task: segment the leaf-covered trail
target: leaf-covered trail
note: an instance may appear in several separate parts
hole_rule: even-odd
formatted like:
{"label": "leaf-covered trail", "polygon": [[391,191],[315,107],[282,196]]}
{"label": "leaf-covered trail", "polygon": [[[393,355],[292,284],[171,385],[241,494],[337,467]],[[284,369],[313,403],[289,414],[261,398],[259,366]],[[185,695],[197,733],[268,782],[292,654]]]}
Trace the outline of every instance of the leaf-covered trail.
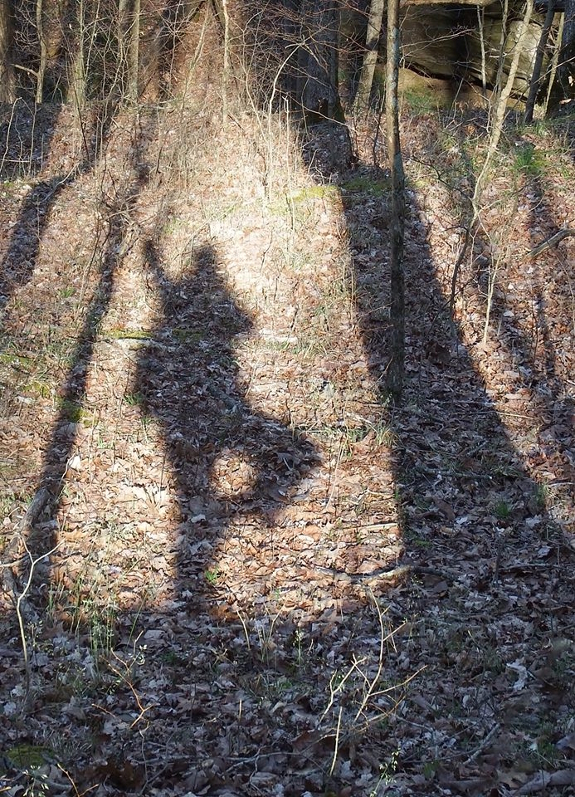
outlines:
{"label": "leaf-covered trail", "polygon": [[[461,277],[454,324],[448,316],[450,276],[459,241],[460,210],[453,198],[468,180],[457,147],[434,119],[405,134],[411,183],[408,229],[408,375],[404,407],[391,413],[382,398],[388,312],[386,288],[387,181],[382,168],[347,165],[346,141],[331,127],[319,128],[303,149],[281,119],[273,122],[273,148],[251,114],[231,118],[224,129],[206,104],[183,114],[118,115],[100,160],[25,213],[21,209],[37,185],[69,170],[69,141],[52,134],[50,162],[38,176],[8,186],[1,208],[13,231],[2,250],[11,256],[3,329],[1,430],[6,542],[13,540],[26,507],[42,487],[48,497],[25,539],[34,553],[56,546],[48,565],[38,562],[25,620],[33,688],[26,696],[17,622],[6,594],[0,660],[7,723],[2,728],[7,783],[24,782],[14,749],[43,747],[42,770],[57,795],[92,788],[92,794],[324,795],[534,793],[544,770],[559,795],[573,772],[573,558],[572,303],[568,298],[574,241],[564,240],[557,268],[551,253],[526,268],[534,213],[543,207],[529,174],[493,182],[494,219],[505,236],[478,241]],[[486,282],[504,242],[511,242],[486,344],[481,342]],[[568,223],[568,168],[543,187],[557,226]]]}

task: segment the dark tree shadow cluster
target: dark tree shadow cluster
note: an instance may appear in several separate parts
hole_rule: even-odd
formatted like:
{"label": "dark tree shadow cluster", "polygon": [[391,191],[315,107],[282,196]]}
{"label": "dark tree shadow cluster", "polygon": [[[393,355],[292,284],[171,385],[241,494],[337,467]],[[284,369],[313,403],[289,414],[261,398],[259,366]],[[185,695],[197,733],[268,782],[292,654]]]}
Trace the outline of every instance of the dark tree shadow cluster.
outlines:
{"label": "dark tree shadow cluster", "polygon": [[[352,286],[358,323],[373,382],[381,387],[382,414],[396,431],[394,475],[404,546],[401,563],[413,569],[412,589],[402,596],[422,627],[434,630],[433,660],[440,652],[448,669],[449,693],[435,697],[448,715],[453,701],[464,700],[472,683],[484,695],[479,705],[469,704],[492,727],[507,729],[505,710],[514,703],[511,686],[499,702],[490,702],[495,678],[480,652],[493,646],[502,660],[518,641],[529,648],[536,659],[536,647],[571,634],[565,613],[572,600],[569,572],[574,557],[567,534],[547,508],[547,489],[530,476],[524,452],[516,450],[502,418],[464,342],[457,319],[450,311],[449,286],[439,276],[428,245],[426,226],[413,191],[408,189],[405,259],[406,293],[406,371],[402,405],[390,407],[384,390],[389,359],[389,276],[385,243],[390,209],[387,191],[388,177],[383,168],[361,164],[350,171],[348,145],[337,124],[314,127],[304,139],[304,155],[319,181],[340,185],[350,248]],[[510,352],[519,373],[529,373],[529,387],[542,396],[531,422],[540,430],[538,455],[562,462],[565,470],[553,468],[558,484],[573,484],[566,448],[571,436],[572,408],[554,368],[554,344],[546,331],[545,308],[538,299],[536,324],[542,339],[537,363],[532,345],[512,323],[512,316],[500,302],[494,312],[492,331],[502,349]],[[574,707],[564,680],[554,674],[551,678],[561,699],[549,695],[549,685],[540,680],[532,687],[539,694],[537,712],[518,710],[515,725],[527,730],[544,721],[557,722]],[[463,633],[472,645],[463,666],[450,646]],[[503,768],[511,763],[503,750],[497,759]],[[414,642],[418,657],[425,655],[425,643]],[[443,776],[454,784],[458,779],[448,772]],[[390,606],[397,602],[397,594],[390,593]],[[427,715],[433,727],[435,713]],[[462,589],[470,600],[467,608]]]}

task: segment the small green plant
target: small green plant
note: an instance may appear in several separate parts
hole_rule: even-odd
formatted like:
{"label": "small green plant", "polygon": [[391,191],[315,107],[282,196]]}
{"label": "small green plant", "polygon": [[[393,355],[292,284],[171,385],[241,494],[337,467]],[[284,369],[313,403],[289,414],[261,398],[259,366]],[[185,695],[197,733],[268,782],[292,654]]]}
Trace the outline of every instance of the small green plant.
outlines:
{"label": "small green plant", "polygon": [[339,189],[334,185],[327,184],[323,185],[316,185],[307,187],[292,193],[287,197],[288,201],[295,204],[316,199],[334,199],[339,197]]}
{"label": "small green plant", "polygon": [[393,777],[397,770],[399,758],[399,750],[394,750],[390,756],[387,762],[380,764],[380,778],[376,789],[371,793],[370,797],[375,797],[379,792],[379,786],[382,784],[391,784]]}
{"label": "small green plant", "polygon": [[497,649],[489,645],[487,645],[482,652],[482,663],[485,670],[494,674],[502,674],[505,670],[505,664],[500,654]]}
{"label": "small green plant", "polygon": [[116,328],[106,331],[106,337],[115,340],[146,340],[150,338],[152,334],[148,331],[143,329],[134,329],[130,330]]}
{"label": "small green plant", "polygon": [[60,403],[60,410],[62,417],[66,419],[70,423],[78,423],[82,417],[83,410],[81,404],[75,401],[67,399],[62,399]]}
{"label": "small green plant", "polygon": [[174,651],[170,650],[163,653],[160,658],[169,666],[181,666],[186,664],[186,659]]}
{"label": "small green plant", "polygon": [[12,365],[19,368],[26,368],[33,365],[33,359],[27,356],[15,353],[3,352],[0,355],[0,364]]}
{"label": "small green plant", "polygon": [[545,510],[549,496],[549,488],[544,484],[538,484],[535,493],[535,500],[537,508],[541,510]]}
{"label": "small green plant", "polygon": [[220,573],[219,568],[215,567],[216,568],[209,569],[205,571],[205,578],[208,583],[213,586],[216,585],[221,574]]}
{"label": "small green plant", "polygon": [[183,343],[197,343],[202,340],[202,334],[196,330],[192,330],[183,328],[175,328],[171,331],[174,337],[178,342]]}
{"label": "small green plant", "polygon": [[555,729],[550,723],[542,723],[537,729],[537,737],[529,744],[526,752],[528,756],[535,764],[539,768],[543,768],[554,767],[560,757],[560,753],[553,741]]}
{"label": "small green plant", "polygon": [[26,393],[42,398],[50,398],[53,393],[53,387],[49,383],[39,380],[32,380],[26,387]]}
{"label": "small green plant", "polygon": [[108,655],[113,648],[115,636],[115,627],[117,615],[117,608],[111,603],[104,606],[100,605],[88,595],[79,595],[75,607],[71,607],[73,618],[73,624],[78,631],[81,627],[87,628],[90,642],[90,647],[95,660],[101,654]]}
{"label": "small green plant", "polygon": [[296,659],[295,661],[297,668],[301,668],[303,661],[303,639],[304,635],[301,628],[297,628],[294,633],[293,638],[293,645],[295,652]]}
{"label": "small green plant", "polygon": [[494,507],[494,513],[496,517],[500,520],[508,520],[512,513],[512,507],[504,500],[500,500]]}
{"label": "small green plant", "polygon": [[439,761],[433,760],[434,761],[429,761],[424,764],[423,769],[423,773],[424,777],[428,780],[432,780],[434,778],[439,767]]}
{"label": "small green plant", "polygon": [[9,762],[18,767],[27,768],[36,768],[41,766],[46,763],[46,757],[49,752],[47,748],[41,746],[37,746],[25,744],[21,744],[8,750],[6,753]]}
{"label": "small green plant", "polygon": [[518,172],[530,177],[539,177],[543,172],[545,165],[545,159],[541,152],[538,151],[533,144],[526,142],[517,142],[514,154],[514,167]]}
{"label": "small green plant", "polygon": [[144,403],[144,399],[141,393],[137,392],[132,393],[128,392],[124,394],[124,402],[130,406],[140,406]]}
{"label": "small green plant", "polygon": [[342,183],[341,187],[343,191],[353,193],[364,193],[378,197],[388,195],[390,190],[390,185],[388,180],[384,179],[376,179],[362,176],[358,176],[350,179]]}

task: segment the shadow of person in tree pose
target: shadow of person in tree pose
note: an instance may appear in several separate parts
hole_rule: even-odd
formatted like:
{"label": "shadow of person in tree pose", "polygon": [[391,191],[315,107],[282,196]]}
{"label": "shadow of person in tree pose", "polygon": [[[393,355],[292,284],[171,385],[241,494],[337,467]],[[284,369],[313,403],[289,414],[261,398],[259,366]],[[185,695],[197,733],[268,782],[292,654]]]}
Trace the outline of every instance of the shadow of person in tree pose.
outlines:
{"label": "shadow of person in tree pose", "polygon": [[202,592],[207,569],[216,566],[218,547],[222,540],[223,529],[243,515],[271,517],[313,465],[316,458],[310,444],[296,436],[283,424],[254,410],[246,400],[246,388],[241,384],[233,344],[234,339],[248,334],[253,326],[249,317],[233,300],[219,266],[216,250],[209,244],[202,245],[194,255],[187,272],[181,278],[172,280],[164,272],[156,246],[149,240],[145,245],[145,264],[160,301],[160,312],[151,338],[137,365],[135,383],[145,415],[158,421],[171,472],[184,534],[178,553],[175,593],[190,590],[196,595]]}

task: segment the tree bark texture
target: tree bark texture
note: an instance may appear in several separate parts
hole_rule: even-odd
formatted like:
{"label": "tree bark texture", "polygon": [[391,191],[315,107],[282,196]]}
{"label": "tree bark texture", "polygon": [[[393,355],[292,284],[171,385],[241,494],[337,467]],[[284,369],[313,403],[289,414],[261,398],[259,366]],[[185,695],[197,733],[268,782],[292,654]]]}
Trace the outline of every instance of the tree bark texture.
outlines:
{"label": "tree bark texture", "polygon": [[537,49],[529,91],[528,97],[526,103],[524,118],[524,124],[530,124],[533,120],[533,116],[535,104],[541,81],[541,73],[548,40],[555,14],[555,0],[549,0],[545,21],[542,29],[541,36]]}
{"label": "tree bark texture", "polygon": [[11,2],[8,0],[0,0],[0,102],[12,102],[15,98],[15,90],[14,71],[12,59],[13,55],[13,42],[12,11]]}
{"label": "tree bark texture", "polygon": [[360,111],[364,110],[368,107],[378,55],[379,43],[383,19],[385,0],[371,0],[370,8],[367,27],[366,42],[366,49],[363,61],[354,104],[355,111]]}
{"label": "tree bark texture", "polygon": [[37,72],[36,92],[35,101],[39,104],[43,102],[44,86],[47,64],[47,50],[44,21],[44,15],[43,0],[36,0],[36,27],[39,46],[39,62]]}
{"label": "tree bark texture", "polygon": [[390,264],[390,287],[391,291],[390,310],[392,328],[391,335],[391,360],[388,372],[388,385],[390,394],[396,403],[400,400],[404,381],[405,343],[405,294],[403,258],[404,254],[405,206],[405,181],[400,138],[398,96],[398,79],[400,55],[399,0],[388,0],[387,27],[386,102],[385,108],[388,157],[391,180]]}
{"label": "tree bark texture", "polygon": [[139,48],[140,26],[140,0],[119,0],[118,9],[119,13],[118,28],[119,56],[124,76],[124,90],[131,101],[136,102],[139,95]]}

